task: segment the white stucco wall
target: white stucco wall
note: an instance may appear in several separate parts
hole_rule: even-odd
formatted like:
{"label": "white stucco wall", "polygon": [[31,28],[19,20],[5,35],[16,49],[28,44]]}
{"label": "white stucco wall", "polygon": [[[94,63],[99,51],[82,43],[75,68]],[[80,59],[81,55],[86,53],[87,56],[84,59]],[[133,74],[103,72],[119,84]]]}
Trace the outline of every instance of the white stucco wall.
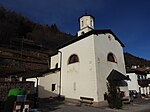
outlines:
{"label": "white stucco wall", "polygon": [[[27,81],[31,81],[35,82],[34,85],[35,88],[37,85],[37,79],[35,78],[29,78],[25,80]],[[38,86],[39,84],[39,79],[38,81]]]}
{"label": "white stucco wall", "polygon": [[79,23],[80,21],[80,30],[88,26],[92,28],[93,30],[94,28],[94,21],[92,17],[90,16],[84,16],[81,18],[80,19]]}
{"label": "white stucco wall", "polygon": [[78,32],[78,36],[80,36],[92,30],[94,30],[88,27],[87,27],[79,31]]}
{"label": "white stucco wall", "polygon": [[127,73],[127,74],[131,80],[132,81],[126,81],[128,82],[128,86],[129,90],[137,90],[135,91],[139,92],[139,88],[137,75],[134,73]]}
{"label": "white stucco wall", "polygon": [[[57,71],[53,73],[46,74],[42,77],[38,78],[40,79],[39,86],[39,97],[42,98],[47,98],[51,96],[55,96],[59,94],[60,86],[60,73],[61,72]],[[52,55],[51,60],[50,69],[55,69],[56,67],[57,62],[58,64],[58,68],[60,68],[60,56],[61,55],[57,54],[53,56]],[[52,89],[52,84],[55,84],[55,89],[53,92]]]}
{"label": "white stucco wall", "polygon": [[[120,44],[113,36],[114,35],[109,34],[99,34],[101,35],[95,35],[94,40],[95,50],[96,56],[95,58],[96,62],[96,66],[97,82],[98,91],[99,101],[103,101],[104,99],[104,93],[107,92],[107,83],[106,85],[107,80],[106,79],[112,70],[113,69],[114,69],[120,72],[125,75],[126,74],[125,67],[124,59],[123,50]],[[107,61],[107,56],[109,53],[113,53],[115,56],[117,60],[117,63]],[[126,86],[124,87],[120,87],[120,90],[125,92],[125,95],[128,96],[129,96],[128,87]],[[109,39],[108,36],[108,35],[109,35]]]}
{"label": "white stucco wall", "polygon": [[147,74],[147,79],[150,79],[150,74]]}
{"label": "white stucco wall", "polygon": [[55,68],[57,63],[58,63],[58,68],[60,68],[60,54],[59,53],[51,57],[51,67],[49,68],[54,69]]}
{"label": "white stucco wall", "polygon": [[[40,77],[39,92],[39,97],[42,98],[47,98],[51,96],[57,96],[59,93],[60,84],[59,81],[60,77],[60,73],[59,72],[55,72],[57,73],[48,74],[42,77]],[[53,92],[52,89],[52,84],[55,84],[55,89]]]}
{"label": "white stucco wall", "polygon": [[[62,94],[69,98],[78,99],[80,99],[80,96],[90,97],[94,98],[94,101],[98,101],[97,94],[96,78],[95,63],[95,57],[93,41],[93,35],[90,36],[79,41],[65,47],[59,50],[62,52],[62,73]],[[77,63],[69,64],[67,63],[69,58],[72,54],[74,54],[78,55],[79,59],[79,62]]]}

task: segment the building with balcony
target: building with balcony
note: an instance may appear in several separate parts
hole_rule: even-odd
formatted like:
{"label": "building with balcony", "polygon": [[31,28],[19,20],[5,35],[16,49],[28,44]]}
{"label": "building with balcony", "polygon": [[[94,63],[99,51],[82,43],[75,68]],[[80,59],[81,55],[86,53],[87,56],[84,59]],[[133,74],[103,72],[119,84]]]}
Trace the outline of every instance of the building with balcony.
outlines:
{"label": "building with balcony", "polygon": [[150,71],[149,67],[134,67],[132,68],[127,68],[127,74],[131,80],[130,81],[126,81],[128,82],[128,86],[129,90],[136,90],[138,93],[148,95],[146,94],[150,94],[150,84],[149,86],[150,82],[150,74],[149,76]]}

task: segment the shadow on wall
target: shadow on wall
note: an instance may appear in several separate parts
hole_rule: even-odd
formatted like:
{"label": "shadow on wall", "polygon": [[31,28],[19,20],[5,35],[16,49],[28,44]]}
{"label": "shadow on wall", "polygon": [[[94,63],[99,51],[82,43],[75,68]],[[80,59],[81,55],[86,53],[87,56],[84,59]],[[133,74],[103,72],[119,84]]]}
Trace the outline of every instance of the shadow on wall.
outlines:
{"label": "shadow on wall", "polygon": [[39,109],[43,112],[53,111],[61,108],[59,106],[63,104],[64,103],[60,100],[59,99],[58,94],[56,94],[47,90],[46,91],[44,87],[39,85],[39,99],[40,97],[39,102]]}
{"label": "shadow on wall", "polygon": [[39,92],[39,98],[44,98],[57,97],[59,95],[57,94],[47,90],[42,86],[39,85],[38,87],[39,91],[38,94]]}

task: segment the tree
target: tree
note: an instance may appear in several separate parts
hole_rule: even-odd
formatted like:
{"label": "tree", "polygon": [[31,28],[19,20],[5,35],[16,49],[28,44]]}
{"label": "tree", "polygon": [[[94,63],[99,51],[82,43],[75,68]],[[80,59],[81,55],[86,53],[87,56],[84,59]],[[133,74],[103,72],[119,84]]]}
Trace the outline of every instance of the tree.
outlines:
{"label": "tree", "polygon": [[107,86],[108,88],[108,93],[107,100],[110,108],[112,108],[121,109],[122,107],[122,102],[120,92],[120,90],[118,86],[118,82],[116,81],[109,81]]}

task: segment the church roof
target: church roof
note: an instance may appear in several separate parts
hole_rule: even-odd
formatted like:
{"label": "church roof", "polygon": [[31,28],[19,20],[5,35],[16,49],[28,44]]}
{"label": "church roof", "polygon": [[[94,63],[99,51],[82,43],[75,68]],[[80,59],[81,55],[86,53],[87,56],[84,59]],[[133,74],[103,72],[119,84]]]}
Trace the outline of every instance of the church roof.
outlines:
{"label": "church roof", "polygon": [[112,34],[115,38],[115,40],[116,40],[120,43],[122,47],[126,47],[124,45],[113,32],[109,29],[107,30],[92,30],[84,34],[69,41],[57,47],[57,49],[59,49],[67,46],[73,43],[83,39],[93,34],[97,35],[100,34],[104,34],[108,33]]}

